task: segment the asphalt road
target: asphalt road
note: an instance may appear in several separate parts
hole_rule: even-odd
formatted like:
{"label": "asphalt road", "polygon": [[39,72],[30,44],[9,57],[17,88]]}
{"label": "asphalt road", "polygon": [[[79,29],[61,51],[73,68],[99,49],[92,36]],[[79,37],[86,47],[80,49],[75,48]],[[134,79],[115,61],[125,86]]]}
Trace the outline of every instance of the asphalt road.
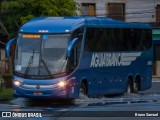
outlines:
{"label": "asphalt road", "polygon": [[[0,120],[17,119],[15,120],[22,119],[27,119],[34,120],[32,119],[41,120],[47,120],[45,119],[51,120],[55,119],[56,120],[107,120],[105,119],[114,120],[129,120],[127,119],[134,120],[160,120],[160,81],[159,79],[155,79],[152,85],[151,89],[144,91],[138,93],[140,94],[121,95],[117,95],[113,96],[96,98],[87,98],[77,99],[70,103],[63,104],[61,103],[56,103],[52,101],[32,101],[21,98],[16,99],[9,101],[4,102],[0,104],[0,108],[1,114],[6,111],[10,113],[11,111],[11,117],[7,117],[6,118],[5,113],[3,113],[5,117],[1,117]],[[31,113],[36,113],[33,115],[29,113]]]}

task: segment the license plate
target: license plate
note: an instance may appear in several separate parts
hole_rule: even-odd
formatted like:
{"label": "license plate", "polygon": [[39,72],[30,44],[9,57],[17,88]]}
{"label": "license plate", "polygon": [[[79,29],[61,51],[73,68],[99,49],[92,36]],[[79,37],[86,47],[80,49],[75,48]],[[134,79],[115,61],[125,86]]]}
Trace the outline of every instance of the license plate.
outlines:
{"label": "license plate", "polygon": [[43,95],[43,93],[41,92],[34,92],[34,95]]}

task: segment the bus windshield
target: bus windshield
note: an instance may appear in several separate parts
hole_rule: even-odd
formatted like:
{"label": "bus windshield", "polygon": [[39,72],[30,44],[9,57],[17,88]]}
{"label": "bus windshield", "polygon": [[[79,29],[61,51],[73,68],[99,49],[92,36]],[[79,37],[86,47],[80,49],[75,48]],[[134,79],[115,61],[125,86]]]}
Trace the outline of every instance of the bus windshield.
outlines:
{"label": "bus windshield", "polygon": [[19,34],[15,56],[15,72],[18,73],[29,76],[29,75],[34,76],[45,76],[63,73],[66,71],[67,62],[66,57],[66,52],[67,46],[70,36],[70,34],[42,35],[32,34]]}

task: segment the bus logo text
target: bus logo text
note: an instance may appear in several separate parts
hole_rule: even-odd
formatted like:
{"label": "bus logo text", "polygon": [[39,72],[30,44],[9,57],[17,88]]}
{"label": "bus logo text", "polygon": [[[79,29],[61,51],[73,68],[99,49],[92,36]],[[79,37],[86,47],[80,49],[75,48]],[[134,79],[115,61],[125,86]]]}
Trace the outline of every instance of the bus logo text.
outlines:
{"label": "bus logo text", "polygon": [[139,52],[137,53],[93,53],[91,61],[90,67],[103,67],[118,66],[127,66],[131,64],[131,62],[135,61],[137,57],[138,57],[142,54]]}

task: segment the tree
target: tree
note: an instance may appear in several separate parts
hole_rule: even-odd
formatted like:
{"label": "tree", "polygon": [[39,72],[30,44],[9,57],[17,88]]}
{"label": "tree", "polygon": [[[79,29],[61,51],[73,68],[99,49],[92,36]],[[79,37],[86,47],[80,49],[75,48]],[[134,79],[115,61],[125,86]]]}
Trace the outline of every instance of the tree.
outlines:
{"label": "tree", "polygon": [[0,26],[2,30],[4,33],[5,34],[8,36],[9,36],[9,34],[6,28],[2,22],[0,20]]}
{"label": "tree", "polygon": [[5,26],[11,37],[15,36],[20,26],[30,19],[31,19],[38,16],[72,16],[76,15],[76,11],[78,6],[80,5],[73,0],[3,0],[1,4],[1,9],[0,20]]}

